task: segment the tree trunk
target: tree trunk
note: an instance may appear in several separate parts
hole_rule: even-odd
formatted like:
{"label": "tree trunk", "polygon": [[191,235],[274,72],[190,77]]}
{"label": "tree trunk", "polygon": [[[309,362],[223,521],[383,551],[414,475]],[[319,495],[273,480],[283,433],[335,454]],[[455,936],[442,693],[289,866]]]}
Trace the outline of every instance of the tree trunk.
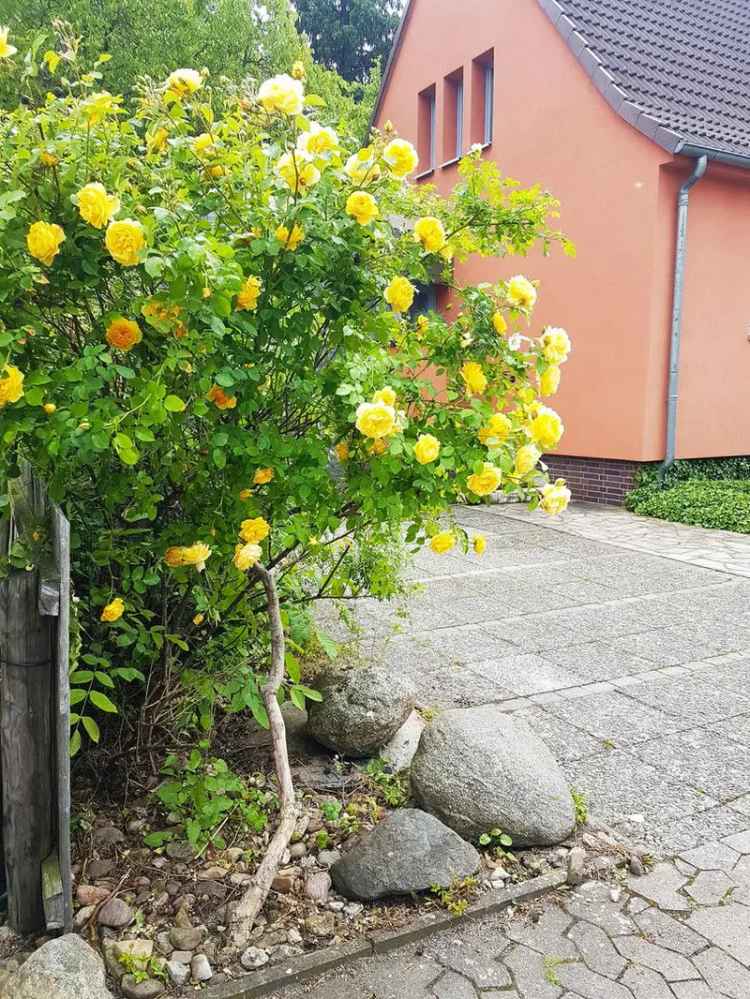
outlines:
{"label": "tree trunk", "polygon": [[252,884],[239,901],[232,917],[230,926],[231,942],[237,949],[247,946],[254,923],[265,902],[284,853],[288,846],[296,824],[297,812],[295,796],[289,764],[284,720],[276,697],[284,678],[285,664],[285,642],[277,589],[272,574],[260,564],[252,570],[261,581],[266,592],[271,634],[271,669],[262,693],[269,719],[272,738],[273,753],[279,788],[280,811],[278,825]]}

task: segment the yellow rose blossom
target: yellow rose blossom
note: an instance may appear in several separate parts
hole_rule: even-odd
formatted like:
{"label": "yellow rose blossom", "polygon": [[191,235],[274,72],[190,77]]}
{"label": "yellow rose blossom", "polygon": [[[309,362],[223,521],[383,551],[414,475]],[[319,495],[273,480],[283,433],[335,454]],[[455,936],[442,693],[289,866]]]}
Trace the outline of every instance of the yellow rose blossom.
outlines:
{"label": "yellow rose blossom", "polygon": [[405,177],[416,169],[418,162],[418,155],[413,145],[405,139],[394,139],[388,143],[383,151],[383,159],[389,166],[392,173],[398,177]]}
{"label": "yellow rose blossom", "polygon": [[192,144],[192,149],[196,156],[200,158],[210,157],[215,151],[215,144],[212,134],[204,132],[193,139]]}
{"label": "yellow rose blossom", "polygon": [[32,223],[28,231],[26,240],[29,253],[47,266],[51,266],[65,238],[64,231],[59,225],[42,221]]}
{"label": "yellow rose blossom", "polygon": [[253,479],[253,483],[256,485],[263,485],[272,481],[274,477],[274,468],[265,467],[256,469]]}
{"label": "yellow rose blossom", "polygon": [[507,290],[507,297],[509,304],[515,308],[529,310],[533,308],[537,299],[537,292],[535,287],[527,278],[522,275],[518,275],[511,278],[508,283]]}
{"label": "yellow rose blossom", "polygon": [[555,516],[561,513],[568,507],[571,497],[571,492],[566,486],[565,479],[559,478],[554,483],[548,483],[541,489],[541,498],[539,503],[539,507],[542,511],[551,516]]}
{"label": "yellow rose blossom", "polygon": [[94,182],[86,185],[78,192],[76,199],[79,212],[82,218],[91,225],[102,230],[120,210],[120,200],[116,196],[108,194],[102,183]]}
{"label": "yellow rose blossom", "polygon": [[121,618],[125,609],[123,598],[117,597],[105,605],[100,614],[100,620],[104,622],[115,622]]}
{"label": "yellow rose blossom", "polygon": [[202,613],[198,613],[193,617],[192,621],[194,625],[199,626],[204,622],[205,618]]}
{"label": "yellow rose blossom", "polygon": [[502,475],[499,469],[488,463],[484,463],[481,472],[470,475],[467,481],[467,485],[469,490],[476,495],[481,496],[489,495],[497,490],[501,483],[502,479]]}
{"label": "yellow rose blossom", "polygon": [[211,548],[204,543],[196,542],[189,546],[179,546],[171,547],[165,552],[164,559],[167,564],[173,568],[193,566],[200,572],[205,568],[205,563],[211,555]]}
{"label": "yellow rose blossom", "polygon": [[473,361],[467,361],[463,365],[460,371],[461,376],[465,384],[468,394],[473,395],[481,395],[485,390],[487,386],[487,380],[480,364]]}
{"label": "yellow rose blossom", "polygon": [[430,541],[430,547],[435,554],[444,554],[451,550],[455,545],[456,541],[454,534],[450,531],[445,531],[435,534]]}
{"label": "yellow rose blossom", "polygon": [[136,266],[140,261],[141,254],[146,244],[143,227],[138,221],[131,219],[109,222],[105,237],[105,245],[113,259],[123,266]]}
{"label": "yellow rose blossom", "polygon": [[530,473],[535,467],[541,456],[540,450],[534,445],[528,444],[520,447],[516,454],[514,462],[514,471],[517,476],[524,476]]}
{"label": "yellow rose blossom", "polygon": [[379,216],[379,210],[376,202],[372,195],[364,191],[355,191],[349,195],[346,202],[345,209],[346,213],[355,219],[359,224],[363,226],[367,225]]}
{"label": "yellow rose blossom", "polygon": [[344,167],[345,174],[354,182],[359,185],[366,185],[380,178],[381,174],[381,168],[375,161],[373,147],[365,147],[349,157]]}
{"label": "yellow rose blossom", "polygon": [[413,302],[415,293],[415,288],[408,279],[402,276],[396,276],[391,281],[385,290],[384,295],[385,300],[391,305],[394,311],[401,313],[408,312]]}
{"label": "yellow rose blossom", "polygon": [[561,419],[555,411],[546,407],[540,407],[539,412],[530,423],[529,432],[534,442],[541,448],[545,450],[555,447],[564,433],[564,427]]}
{"label": "yellow rose blossom", "polygon": [[493,327],[498,335],[504,334],[508,328],[507,322],[502,314],[498,310],[493,314],[492,319]]}
{"label": "yellow rose blossom", "polygon": [[539,378],[539,391],[542,396],[550,396],[556,394],[560,385],[561,375],[560,367],[557,365],[550,365]]}
{"label": "yellow rose blossom", "polygon": [[442,223],[438,218],[430,216],[419,218],[414,227],[414,238],[426,251],[431,253],[438,252],[445,246],[446,240],[446,234]]}
{"label": "yellow rose blossom", "polygon": [[55,413],[58,407],[53,403],[49,402],[43,405],[43,410],[47,415],[51,415]]}
{"label": "yellow rose blossom", "polygon": [[416,460],[421,464],[427,464],[433,462],[439,455],[441,443],[431,434],[424,434],[419,436],[415,444],[414,453]]}
{"label": "yellow rose blossom", "polygon": [[344,462],[348,460],[350,456],[350,448],[348,442],[342,441],[335,445],[334,450],[339,461]]}
{"label": "yellow rose blossom", "polygon": [[247,543],[257,543],[265,539],[268,535],[270,531],[270,526],[266,520],[262,517],[257,517],[248,519],[242,521],[240,527],[240,536],[243,541]]}
{"label": "yellow rose blossom", "polygon": [[295,80],[304,80],[306,75],[305,68],[303,62],[298,60],[293,63],[291,74]]}
{"label": "yellow rose blossom", "polygon": [[295,223],[290,231],[288,227],[284,225],[279,225],[275,232],[275,238],[287,249],[292,252],[296,250],[304,238],[304,231],[301,226]]}
{"label": "yellow rose blossom", "polygon": [[512,430],[512,424],[509,418],[503,413],[496,413],[491,416],[486,426],[481,429],[479,433],[479,438],[482,443],[491,446],[496,446],[503,443],[509,436]]}
{"label": "yellow rose blossom", "polygon": [[296,193],[300,193],[318,183],[320,179],[320,172],[309,159],[299,152],[295,153],[287,152],[280,157],[274,168],[276,174]]}
{"label": "yellow rose blossom", "polygon": [[167,79],[165,86],[167,97],[173,100],[178,100],[185,96],[193,94],[203,86],[203,77],[198,71],[188,68],[181,68],[172,72]]}
{"label": "yellow rose blossom", "polygon": [[566,361],[571,350],[571,341],[566,331],[561,328],[547,327],[543,333],[540,339],[543,354],[546,360],[552,364],[560,364]]}
{"label": "yellow rose blossom", "polygon": [[220,410],[225,410],[234,409],[237,404],[237,400],[235,396],[227,395],[221,386],[214,384],[209,391],[207,395],[207,399],[212,402]]}
{"label": "yellow rose blossom", "polygon": [[478,555],[482,555],[485,551],[487,542],[486,538],[483,534],[477,533],[473,539],[472,544],[474,552]]}
{"label": "yellow rose blossom", "polygon": [[286,74],[280,74],[263,82],[258,91],[257,100],[267,112],[278,112],[288,115],[296,115],[301,114],[304,104],[304,89],[301,81]]}
{"label": "yellow rose blossom", "polygon": [[8,403],[14,403],[20,400],[24,393],[23,383],[24,381],[24,375],[15,365],[5,364],[2,370],[2,376],[0,376],[0,409],[4,408]]}
{"label": "yellow rose blossom", "polygon": [[238,310],[243,310],[254,311],[257,307],[258,301],[262,288],[262,281],[256,276],[249,276],[245,280],[236,298],[235,307]]}
{"label": "yellow rose blossom", "polygon": [[259,545],[252,543],[236,544],[233,562],[236,568],[243,572],[247,571],[260,561],[262,555],[262,551]]}
{"label": "yellow rose blossom", "polygon": [[240,501],[245,501],[249,500],[252,496],[252,490],[248,488],[244,488],[238,493]]}
{"label": "yellow rose blossom", "polygon": [[372,397],[372,402],[381,402],[393,407],[395,406],[397,399],[397,394],[390,386],[386,386],[375,392]]}
{"label": "yellow rose blossom", "polygon": [[147,135],[146,142],[147,152],[151,154],[156,153],[161,153],[166,147],[169,133],[165,127],[159,127]]}
{"label": "yellow rose blossom", "polygon": [[120,112],[121,97],[116,97],[108,92],[100,92],[91,95],[80,105],[89,125],[94,126],[100,123],[108,114]]}
{"label": "yellow rose blossom", "polygon": [[376,440],[387,436],[393,432],[396,426],[396,414],[393,406],[380,401],[364,402],[358,407],[356,414],[356,427],[363,435]]}
{"label": "yellow rose blossom", "polygon": [[313,122],[308,130],[300,134],[297,141],[297,148],[303,153],[313,156],[324,156],[337,148],[339,143],[338,135],[333,128],[320,126],[317,122]]}
{"label": "yellow rose blossom", "polygon": [[138,343],[142,341],[142,333],[137,322],[121,317],[117,317],[110,322],[106,332],[106,339],[109,345],[124,352],[128,352]]}
{"label": "yellow rose blossom", "polygon": [[9,27],[0,27],[0,59],[10,58],[12,56],[17,52],[17,48],[12,45],[8,42],[9,31]]}
{"label": "yellow rose blossom", "polygon": [[59,164],[59,158],[55,155],[46,150],[40,154],[40,160],[43,165],[50,168]]}
{"label": "yellow rose blossom", "polygon": [[429,321],[426,315],[421,315],[417,317],[416,323],[417,331],[420,335],[424,335],[427,330],[429,326]]}

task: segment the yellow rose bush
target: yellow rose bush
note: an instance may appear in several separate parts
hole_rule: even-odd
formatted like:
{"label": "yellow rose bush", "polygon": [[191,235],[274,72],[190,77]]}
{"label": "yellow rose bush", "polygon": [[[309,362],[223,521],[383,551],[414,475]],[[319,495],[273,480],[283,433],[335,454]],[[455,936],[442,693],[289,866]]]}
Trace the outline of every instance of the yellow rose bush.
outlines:
{"label": "yellow rose bush", "polygon": [[[183,67],[146,86],[132,106],[106,90],[106,65],[90,74],[66,56],[65,73],[33,95],[33,73],[20,101],[20,75],[39,58],[30,52],[8,61],[19,85],[19,106],[0,115],[0,226],[0,424],[3,503],[22,462],[29,461],[71,521],[73,572],[85,665],[109,684],[108,709],[127,708],[144,725],[209,727],[216,711],[252,711],[262,723],[267,617],[257,563],[278,573],[285,629],[301,647],[315,636],[308,604],[321,597],[390,596],[398,592],[405,547],[483,551],[486,542],[440,520],[457,501],[477,503],[499,489],[556,513],[567,503],[564,484],[549,486],[542,453],[558,443],[563,423],[539,401],[556,385],[571,342],[565,331],[534,329],[534,304],[544,290],[522,274],[503,280],[499,258],[565,241],[552,226],[558,205],[539,188],[523,189],[473,153],[460,162],[460,183],[449,199],[409,181],[419,167],[415,149],[393,131],[374,133],[361,148],[294,72],[255,85],[218,82],[198,68]],[[499,261],[496,284],[460,287],[452,264],[474,255]],[[451,291],[454,311],[419,315],[419,291],[437,279]],[[309,696],[292,664],[284,689],[297,702]],[[72,703],[82,712],[92,682],[81,679]]]}

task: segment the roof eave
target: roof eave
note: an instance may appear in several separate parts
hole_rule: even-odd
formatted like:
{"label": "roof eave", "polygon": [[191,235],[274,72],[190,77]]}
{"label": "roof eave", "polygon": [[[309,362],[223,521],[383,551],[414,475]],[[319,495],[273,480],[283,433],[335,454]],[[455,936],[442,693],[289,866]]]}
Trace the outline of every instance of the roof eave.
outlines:
{"label": "roof eave", "polygon": [[403,37],[407,22],[412,10],[414,0],[407,0],[396,32],[391,49],[383,74],[378,94],[368,125],[367,136],[375,124],[382,102]]}

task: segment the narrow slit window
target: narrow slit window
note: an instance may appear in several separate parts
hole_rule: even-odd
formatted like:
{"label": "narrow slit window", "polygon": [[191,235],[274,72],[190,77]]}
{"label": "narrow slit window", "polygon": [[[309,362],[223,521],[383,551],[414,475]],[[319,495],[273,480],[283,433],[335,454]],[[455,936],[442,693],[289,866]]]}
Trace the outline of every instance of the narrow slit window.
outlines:
{"label": "narrow slit window", "polygon": [[489,50],[473,60],[472,69],[472,90],[470,120],[471,142],[487,146],[493,142],[494,113],[494,50]]}
{"label": "narrow slit window", "polygon": [[483,116],[483,143],[488,144],[492,143],[493,133],[494,97],[494,66],[492,62],[484,63],[483,70],[484,97]]}
{"label": "narrow slit window", "polygon": [[444,83],[443,152],[443,159],[446,164],[450,164],[462,156],[464,144],[464,98],[463,71],[459,69],[445,78]]}
{"label": "narrow slit window", "polygon": [[421,172],[425,173],[435,169],[436,161],[436,99],[435,86],[433,85],[418,95],[418,150]]}

